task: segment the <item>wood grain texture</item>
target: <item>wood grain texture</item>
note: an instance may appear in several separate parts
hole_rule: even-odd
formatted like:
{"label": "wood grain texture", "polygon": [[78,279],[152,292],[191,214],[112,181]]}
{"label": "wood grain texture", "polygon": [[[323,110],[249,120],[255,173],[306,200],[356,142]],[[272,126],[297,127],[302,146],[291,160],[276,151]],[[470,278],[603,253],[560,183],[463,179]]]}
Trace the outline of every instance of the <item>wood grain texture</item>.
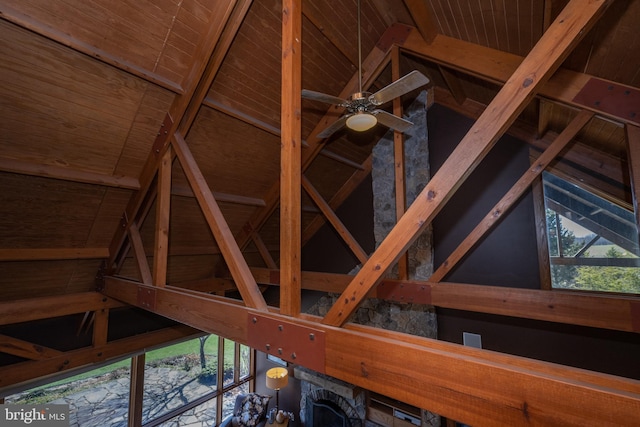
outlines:
{"label": "wood grain texture", "polygon": [[366,295],[427,225],[498,139],[515,120],[517,116],[556,69],[577,42],[584,28],[588,28],[606,8],[606,2],[598,1],[591,3],[588,8],[574,0],[569,3],[558,19],[509,79],[503,88],[421,193],[356,276],[325,317],[324,322],[330,325],[342,325]]}

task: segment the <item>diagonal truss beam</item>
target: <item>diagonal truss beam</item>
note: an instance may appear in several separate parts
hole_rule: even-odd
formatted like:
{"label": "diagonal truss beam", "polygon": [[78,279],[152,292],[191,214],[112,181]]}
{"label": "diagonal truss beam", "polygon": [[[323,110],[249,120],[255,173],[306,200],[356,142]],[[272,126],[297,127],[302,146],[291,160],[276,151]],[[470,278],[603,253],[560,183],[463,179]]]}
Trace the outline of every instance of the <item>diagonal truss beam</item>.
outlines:
{"label": "diagonal truss beam", "polygon": [[19,339],[2,334],[0,334],[0,352],[11,354],[31,360],[41,360],[62,354],[63,352]]}
{"label": "diagonal truss beam", "polygon": [[244,301],[249,307],[266,310],[266,303],[251,273],[215,199],[212,194],[185,141],[180,134],[176,133],[173,138],[172,146],[175,151],[207,222],[216,240],[233,278],[236,283]]}
{"label": "diagonal truss beam", "polygon": [[497,224],[545,169],[573,139],[584,126],[590,121],[595,114],[589,111],[582,110],[567,127],[533,164],[483,219],[432,275],[429,280],[435,282],[441,281],[457,264],[495,224]]}
{"label": "diagonal truss beam", "polygon": [[356,276],[324,318],[323,323],[335,326],[343,325],[372,288],[380,281],[385,273],[433,219],[457,189],[517,117],[570,52],[611,2],[603,0],[586,2],[579,0],[572,0],[566,7],[505,84],[485,111],[446,161]]}
{"label": "diagonal truss beam", "polygon": [[318,207],[322,213],[345,243],[351,250],[361,263],[365,263],[369,257],[357,241],[340,220],[336,214],[322,197],[306,176],[303,176],[302,181],[302,185],[304,189]]}
{"label": "diagonal truss beam", "polygon": [[234,35],[248,10],[251,0],[226,0],[217,3],[210,16],[210,24],[202,39],[195,57],[199,59],[194,62],[183,83],[184,92],[176,96],[162,125],[155,143],[139,176],[140,190],[133,194],[123,216],[123,226],[116,230],[110,248],[109,271],[116,271],[120,260],[125,256],[128,249],[127,234],[130,218],[139,221],[144,218],[142,214],[146,200],[155,198],[157,172],[165,152],[169,146],[170,138],[177,130],[186,135],[231,44]]}

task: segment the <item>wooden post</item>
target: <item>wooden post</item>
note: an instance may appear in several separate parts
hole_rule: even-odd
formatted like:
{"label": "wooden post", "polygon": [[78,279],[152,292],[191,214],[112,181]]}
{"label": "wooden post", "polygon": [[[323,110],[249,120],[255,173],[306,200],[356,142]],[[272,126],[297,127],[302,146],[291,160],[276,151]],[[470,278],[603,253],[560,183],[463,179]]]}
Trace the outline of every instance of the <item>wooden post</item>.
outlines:
{"label": "wooden post", "polygon": [[[394,130],[393,134],[394,150],[395,193],[396,222],[403,216],[406,210],[406,176],[404,150],[404,133]],[[400,78],[400,56],[398,47],[393,47],[391,56],[392,80],[395,81]],[[405,251],[400,257],[398,261],[398,278],[404,280],[409,278],[408,252]],[[400,97],[393,99],[393,113],[400,118],[404,114]]]}
{"label": "wooden post", "polygon": [[173,149],[169,146],[163,155],[158,172],[158,178],[156,208],[155,242],[154,249],[153,284],[157,286],[165,286],[167,281],[168,246],[169,240],[170,207],[171,193],[171,178],[173,154]]}
{"label": "wooden post", "polygon": [[144,380],[145,362],[145,353],[142,353],[131,358],[131,364],[130,388],[129,405],[128,427],[136,427],[142,425]]}
{"label": "wooden post", "polygon": [[302,169],[301,156],[301,70],[302,4],[301,0],[283,0],[282,19],[282,79],[281,114],[281,196],[280,211],[281,279],[280,308],[282,313],[294,316],[300,313],[301,295],[301,174]]}

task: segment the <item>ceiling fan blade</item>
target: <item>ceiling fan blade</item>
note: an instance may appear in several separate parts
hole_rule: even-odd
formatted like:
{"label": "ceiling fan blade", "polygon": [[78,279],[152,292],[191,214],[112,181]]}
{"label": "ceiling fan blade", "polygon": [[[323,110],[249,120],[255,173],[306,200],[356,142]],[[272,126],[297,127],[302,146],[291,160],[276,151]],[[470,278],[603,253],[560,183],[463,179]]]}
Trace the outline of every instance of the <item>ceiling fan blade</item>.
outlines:
{"label": "ceiling fan blade", "polygon": [[415,70],[386,86],[369,97],[370,102],[376,105],[381,105],[397,97],[405,94],[411,91],[429,83],[431,81],[427,77],[418,71]]}
{"label": "ceiling fan blade", "polygon": [[392,129],[403,132],[410,128],[414,124],[407,120],[401,118],[382,110],[374,110],[372,113],[375,115],[379,123],[384,125]]}
{"label": "ceiling fan blade", "polygon": [[338,97],[314,91],[303,89],[301,93],[302,98],[318,101],[330,104],[333,104],[342,105],[348,102]]}
{"label": "ceiling fan blade", "polygon": [[317,137],[322,139],[327,138],[343,127],[346,123],[346,121],[349,116],[350,115],[345,115],[340,118],[336,121],[317,134]]}

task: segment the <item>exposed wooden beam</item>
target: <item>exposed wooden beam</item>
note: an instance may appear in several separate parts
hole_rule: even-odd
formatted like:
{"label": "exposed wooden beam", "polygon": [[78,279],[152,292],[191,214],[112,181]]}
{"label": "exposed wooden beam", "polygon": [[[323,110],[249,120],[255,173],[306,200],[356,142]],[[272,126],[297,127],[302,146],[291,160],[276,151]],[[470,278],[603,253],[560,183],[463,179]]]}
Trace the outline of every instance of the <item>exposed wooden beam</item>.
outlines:
{"label": "exposed wooden beam", "polygon": [[[341,54],[356,68],[358,63],[358,56],[351,38],[345,35],[344,32],[338,29],[334,22],[330,20],[326,13],[323,13],[321,3],[308,2],[304,2],[303,15],[331,44],[337,51]],[[355,11],[355,3],[354,8]]]}
{"label": "exposed wooden beam", "polygon": [[[407,206],[406,193],[406,172],[405,167],[404,134],[394,129],[393,134],[393,151],[395,191],[395,207],[396,221],[404,215]],[[391,64],[392,80],[395,81],[400,78],[400,54],[399,49],[396,45],[392,50],[391,55],[392,60]],[[404,252],[398,259],[398,279],[409,279],[409,265],[408,252]],[[403,117],[402,99],[398,97],[393,100],[393,114],[398,117]],[[418,3],[414,1],[408,3]]]}
{"label": "exposed wooden beam", "polygon": [[109,319],[109,309],[102,309],[94,311],[93,327],[92,340],[92,344],[94,347],[101,346],[107,344],[108,335]]}
{"label": "exposed wooden beam", "polygon": [[54,28],[37,21],[32,18],[17,11],[6,5],[3,5],[0,17],[18,26],[26,29],[90,57],[98,61],[116,68],[139,78],[143,80],[161,87],[177,94],[183,93],[183,90],[179,83],[171,81],[160,75],[123,59],[112,54],[73,37]]}
{"label": "exposed wooden beam", "polygon": [[358,170],[365,170],[362,164],[352,161],[344,157],[326,149],[324,149],[318,154],[323,156]]}
{"label": "exposed wooden beam", "polygon": [[52,165],[47,165],[0,157],[0,171],[26,175],[43,177],[82,183],[98,185],[116,188],[122,188],[135,190],[139,188],[139,183],[136,178],[125,176],[117,176],[101,174],[92,172],[73,169]]}
{"label": "exposed wooden beam", "polygon": [[0,302],[0,325],[19,323],[93,311],[112,308],[121,307],[122,303],[107,297],[97,292],[88,292],[84,293],[77,293],[50,297],[30,298],[25,299]]}
{"label": "exposed wooden beam", "polygon": [[31,360],[40,360],[56,356],[62,354],[62,351],[56,350],[33,343],[5,335],[0,334],[0,352],[2,352],[17,356]]}
{"label": "exposed wooden beam", "polygon": [[129,240],[132,248],[136,266],[142,282],[148,284],[153,284],[153,277],[147,258],[143,242],[137,224],[132,224],[129,228]]}
{"label": "exposed wooden beam", "polygon": [[13,388],[23,383],[45,376],[62,373],[86,366],[119,358],[125,355],[143,351],[149,348],[177,340],[186,339],[190,337],[200,335],[201,331],[182,325],[180,325],[109,342],[108,344],[68,351],[42,360],[27,361],[0,367],[0,395],[6,395]]}
{"label": "exposed wooden beam", "polygon": [[[622,171],[625,166],[624,160],[614,157],[606,153],[600,152],[586,145],[576,141],[568,152],[562,154],[562,158],[576,164],[584,167],[623,185],[625,181]],[[520,121],[516,121],[508,130],[509,134],[526,142],[540,150],[546,149],[558,135],[549,130],[543,135],[538,138],[537,129]],[[438,103],[468,117],[477,119],[486,108],[486,105],[467,99],[461,106],[452,101],[452,95],[436,87],[436,98]]]}
{"label": "exposed wooden beam", "polygon": [[[262,199],[233,194],[218,192],[213,191],[212,193],[217,201],[221,202],[251,206],[264,207],[266,203]],[[192,190],[187,186],[177,184],[173,184],[171,194],[175,196],[188,197],[192,198],[195,197]]]}
{"label": "exposed wooden beam", "polygon": [[[372,156],[370,155],[362,165],[362,168],[355,171],[351,176],[335,194],[329,202],[329,206],[332,210],[336,211],[338,208],[347,198],[369,175],[371,171],[372,161]],[[324,217],[319,215],[314,218],[304,230],[302,239],[303,245],[307,242],[324,223]]]}
{"label": "exposed wooden beam", "polygon": [[415,23],[417,28],[425,42],[430,43],[433,41],[438,34],[437,27],[427,1],[421,0],[404,0],[404,4],[408,9]]}
{"label": "exposed wooden beam", "polygon": [[427,185],[415,201],[362,268],[325,317],[324,323],[335,326],[344,324],[366,295],[380,280],[398,258],[413,242],[424,228],[430,224],[434,217],[512,123],[535,95],[537,90],[545,83],[578,42],[582,34],[592,26],[608,5],[608,1],[594,1],[586,5],[581,0],[572,0],[501,89],[492,102]]}
{"label": "exposed wooden beam", "polygon": [[226,291],[231,290],[236,290],[237,288],[232,278],[206,278],[208,279],[203,279],[173,283],[170,285],[176,287],[206,293],[222,294]]}
{"label": "exposed wooden beam", "polygon": [[[380,41],[363,61],[363,88],[368,88],[389,61],[388,50],[393,44],[394,36],[393,32],[388,31],[382,36]],[[280,183],[276,182],[267,192],[264,198],[267,207],[256,211],[236,238],[240,246],[244,248],[250,239],[250,230],[259,230],[268,219],[278,206],[280,195]],[[337,106],[331,106],[324,117],[316,124],[307,141],[310,149],[302,151],[302,174],[306,170],[325,145],[325,140],[319,139],[316,135],[335,120],[336,114],[340,114],[345,108]],[[356,72],[338,97],[346,98],[358,90],[358,73]]]}
{"label": "exposed wooden beam", "polygon": [[[564,162],[555,164],[550,167],[556,174],[558,170],[571,170],[571,173],[564,173],[568,180],[572,181],[571,174],[580,180],[581,185],[588,185],[602,197],[607,198],[607,193],[614,197],[619,205],[621,201],[628,202],[624,189],[626,181],[622,170],[627,166],[623,160],[593,149],[577,141],[572,144],[571,150],[561,153],[560,158],[603,176],[619,184],[615,185],[579,170]],[[557,136],[556,132],[548,131],[538,139],[536,128],[526,124],[519,119],[508,129],[507,133],[529,144],[539,150],[545,150]],[[485,105],[466,99],[462,105],[456,103],[450,93],[439,88],[435,88],[437,103],[468,117],[477,119],[486,108]],[[534,159],[540,154],[533,152]]]}
{"label": "exposed wooden beam", "polygon": [[262,310],[266,309],[266,304],[251,274],[244,258],[232,234],[226,221],[188,147],[186,142],[180,134],[176,133],[173,138],[172,146],[174,150],[207,222],[242,296],[244,301],[248,306]]}
{"label": "exposed wooden beam", "polygon": [[62,260],[85,259],[104,259],[108,258],[109,254],[108,248],[35,248],[31,249],[9,248],[2,248],[0,251],[0,261],[13,261],[44,260]]}
{"label": "exposed wooden beam", "polygon": [[[140,185],[138,179],[130,176],[117,176],[101,174],[85,171],[76,170],[64,167],[34,163],[0,157],[0,171],[20,174],[32,176],[37,176],[74,182],[91,184],[115,188],[121,188],[133,190],[140,190]],[[253,206],[265,206],[265,202],[261,199],[233,194],[218,192],[213,192],[216,199],[223,202]],[[190,189],[174,185],[172,188],[172,195],[187,197],[194,197]],[[331,154],[326,154],[328,158]]]}
{"label": "exposed wooden beam", "polygon": [[[640,201],[640,127],[631,125],[627,125],[625,129],[627,141],[627,154],[629,166],[629,172],[631,179],[631,183],[633,199],[633,206],[637,225],[640,224]],[[639,235],[640,237],[640,230],[638,230]]]}
{"label": "exposed wooden beam", "polygon": [[235,118],[245,123],[249,124],[270,134],[275,136],[280,137],[281,133],[280,129],[232,107],[224,104],[208,96],[204,99],[203,104],[204,105],[231,117]]}
{"label": "exposed wooden beam", "polygon": [[156,203],[156,211],[155,234],[153,265],[153,284],[157,286],[165,286],[167,278],[170,215],[173,151],[170,146],[164,154],[159,167],[158,176],[158,191]]}
{"label": "exposed wooden beam", "polygon": [[551,257],[550,260],[551,265],[563,265],[586,266],[613,267],[625,267],[640,268],[640,258],[610,258],[582,257],[562,256],[560,257]]}
{"label": "exposed wooden beam", "polygon": [[[331,273],[323,273],[302,271],[302,287],[306,290],[313,290],[334,293],[340,293],[345,289],[352,277],[348,275]],[[258,268],[252,266],[251,271],[258,283],[277,286],[280,286],[280,271],[276,269]]]}
{"label": "exposed wooden beam", "polygon": [[127,421],[128,423],[128,427],[136,427],[142,425],[143,415],[144,389],[144,381],[145,363],[146,357],[144,353],[132,357],[131,362],[129,401],[129,412],[130,416]]}
{"label": "exposed wooden beam", "polygon": [[208,18],[209,25],[202,37],[190,68],[183,81],[184,93],[176,96],[167,113],[139,177],[140,190],[132,195],[123,215],[125,221],[124,226],[117,229],[110,244],[110,258],[108,269],[112,272],[119,267],[118,260],[126,250],[127,242],[126,233],[132,219],[139,218],[155,191],[155,177],[164,152],[168,148],[171,137],[178,131],[183,135],[187,134],[216,74],[246,13],[251,2],[250,0],[225,0],[216,2]]}
{"label": "exposed wooden beam", "polygon": [[282,0],[282,54],[281,105],[281,132],[280,191],[280,263],[283,283],[280,294],[280,306],[283,313],[294,316],[300,314],[301,298],[301,287],[300,283],[301,265],[301,166],[301,108],[302,50],[302,0]]}
{"label": "exposed wooden beam", "polygon": [[[551,425],[565,423],[577,425],[598,424],[622,424],[635,417],[640,410],[640,381],[596,373],[508,355],[463,347],[459,345],[372,328],[356,327],[337,328],[322,324],[319,318],[296,318],[272,312],[265,313],[227,302],[219,297],[194,295],[167,288],[155,288],[107,276],[104,291],[109,295],[138,306],[138,289],[153,290],[155,297],[154,312],[208,332],[224,336],[242,344],[252,345],[256,335],[254,317],[272,319],[274,323],[294,328],[310,329],[322,334],[324,341],[324,373],[348,382],[456,420],[473,425]],[[295,336],[282,336],[283,346],[294,349],[301,344]],[[403,355],[401,363],[388,355]],[[294,362],[304,366],[306,362],[299,357]],[[294,361],[287,353],[284,360]]]}
{"label": "exposed wooden beam", "polygon": [[567,127],[533,164],[469,234],[436,270],[429,280],[435,282],[441,281],[458,263],[486,234],[494,225],[498,223],[511,208],[530,187],[534,181],[571,141],[578,133],[593,117],[594,113],[585,110],[578,114]]}
{"label": "exposed wooden beam", "polygon": [[445,67],[439,65],[438,68],[450,92],[453,96],[455,100],[458,104],[463,104],[467,97],[461,84],[460,80],[452,71]]}
{"label": "exposed wooden beam", "polygon": [[551,111],[553,107],[553,104],[541,97],[538,101],[538,122],[536,138],[540,138],[546,134],[549,126],[549,122],[551,115]]}
{"label": "exposed wooden beam", "polygon": [[[423,303],[445,308],[576,325],[640,333],[640,297],[560,290],[548,291],[445,282],[383,279],[378,287],[370,292],[368,296],[400,303]],[[350,275],[302,271],[303,289],[337,293],[342,292],[354,277]],[[279,272],[275,270],[252,268],[252,272],[259,283],[279,286]]]}
{"label": "exposed wooden beam", "polygon": [[542,177],[538,176],[535,180],[532,186],[532,192],[534,211],[535,225],[537,246],[538,258],[538,264],[540,280],[540,288],[548,291],[552,290],[551,270],[549,249],[547,235],[546,208],[544,202],[544,193]]}
{"label": "exposed wooden beam", "polygon": [[261,256],[268,268],[277,268],[277,265],[270,252],[263,240],[260,236],[257,231],[254,231],[251,236],[253,242]]}
{"label": "exposed wooden beam", "polygon": [[[475,76],[483,80],[500,84],[504,84],[523,61],[523,57],[445,36],[440,34],[430,43],[425,42],[417,30],[411,29],[407,38],[400,46],[404,50],[435,63]],[[640,117],[621,116],[601,108],[593,103],[583,102],[577,96],[591,82],[596,82],[615,85],[623,94],[626,88],[629,92],[637,93],[637,88],[620,84],[566,69],[560,67],[540,90],[539,95],[554,101],[581,109],[587,109],[620,123],[629,123],[640,126]]]}
{"label": "exposed wooden beam", "polygon": [[328,203],[324,200],[320,194],[311,183],[306,176],[302,176],[302,186],[306,192],[318,207],[324,216],[329,222],[340,237],[362,264],[369,258],[367,254],[331,208]]}

